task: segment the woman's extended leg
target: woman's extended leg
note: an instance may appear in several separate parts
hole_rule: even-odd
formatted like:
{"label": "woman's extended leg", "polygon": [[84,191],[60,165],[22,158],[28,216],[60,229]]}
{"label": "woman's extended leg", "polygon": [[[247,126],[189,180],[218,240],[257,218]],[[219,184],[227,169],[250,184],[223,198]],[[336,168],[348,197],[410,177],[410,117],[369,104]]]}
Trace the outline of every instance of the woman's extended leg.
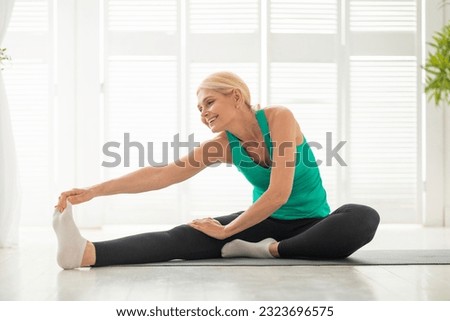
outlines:
{"label": "woman's extended leg", "polygon": [[[174,259],[196,259],[217,258],[221,257],[221,250],[224,244],[236,238],[257,242],[269,237],[273,237],[277,230],[270,220],[266,220],[252,227],[225,240],[217,240],[187,225],[178,226],[168,231],[160,232],[145,233],[108,241],[98,242],[88,242],[80,234],[73,220],[69,203],[64,213],[54,212],[54,225],[58,240],[58,262],[61,267],[68,269],[84,266],[101,266],[123,264],[134,264],[166,261]],[[216,218],[220,222],[224,225],[229,223],[242,213],[243,211]]]}
{"label": "woman's extended leg", "polygon": [[326,217],[305,231],[299,234],[283,240],[279,242],[278,251],[281,258],[315,258],[334,259],[347,257],[372,240],[379,224],[380,218],[377,212],[372,208],[364,205],[354,204],[345,204]]}

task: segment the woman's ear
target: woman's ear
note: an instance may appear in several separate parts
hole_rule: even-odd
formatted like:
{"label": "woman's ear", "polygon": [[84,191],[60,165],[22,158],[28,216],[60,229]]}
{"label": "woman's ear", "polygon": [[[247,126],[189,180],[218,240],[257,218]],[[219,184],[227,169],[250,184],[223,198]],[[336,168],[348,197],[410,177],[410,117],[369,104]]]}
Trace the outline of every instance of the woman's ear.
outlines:
{"label": "woman's ear", "polygon": [[242,100],[242,94],[240,90],[236,88],[234,89],[233,90],[233,97],[235,101],[235,103],[240,103]]}

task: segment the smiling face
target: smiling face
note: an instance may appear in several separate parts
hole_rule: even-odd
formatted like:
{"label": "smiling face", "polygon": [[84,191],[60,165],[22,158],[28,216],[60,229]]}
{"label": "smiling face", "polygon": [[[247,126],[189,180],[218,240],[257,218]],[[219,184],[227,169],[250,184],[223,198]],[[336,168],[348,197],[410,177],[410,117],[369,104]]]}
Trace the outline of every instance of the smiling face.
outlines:
{"label": "smiling face", "polygon": [[227,129],[227,126],[232,120],[236,111],[235,105],[236,103],[236,96],[232,90],[229,94],[223,94],[210,89],[200,89],[197,94],[198,100],[198,108],[201,114],[201,119],[204,124],[210,128],[212,132],[219,132]]}

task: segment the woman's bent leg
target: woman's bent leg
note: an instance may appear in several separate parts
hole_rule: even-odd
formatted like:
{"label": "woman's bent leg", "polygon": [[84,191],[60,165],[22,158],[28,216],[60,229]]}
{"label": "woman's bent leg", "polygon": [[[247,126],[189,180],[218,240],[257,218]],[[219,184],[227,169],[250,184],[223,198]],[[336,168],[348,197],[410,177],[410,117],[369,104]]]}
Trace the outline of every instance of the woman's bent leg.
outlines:
{"label": "woman's bent leg", "polygon": [[281,258],[323,258],[330,259],[343,258],[347,257],[372,240],[379,224],[380,218],[377,212],[370,207],[364,205],[354,204],[345,204],[304,232],[290,238],[281,241],[277,247]]}

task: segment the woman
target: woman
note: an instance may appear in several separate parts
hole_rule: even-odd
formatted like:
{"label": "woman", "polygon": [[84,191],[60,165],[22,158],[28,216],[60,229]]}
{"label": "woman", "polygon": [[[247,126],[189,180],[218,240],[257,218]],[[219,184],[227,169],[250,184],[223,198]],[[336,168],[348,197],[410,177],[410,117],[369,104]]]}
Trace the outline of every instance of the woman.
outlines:
{"label": "woman", "polygon": [[[53,225],[58,238],[58,263],[64,270],[84,266],[100,266],[157,262],[175,259],[201,259],[225,257],[341,259],[348,256],[372,240],[379,223],[379,214],[373,209],[365,205],[349,204],[339,207],[331,215],[315,158],[297,122],[289,109],[277,106],[254,111],[251,106],[249,88],[237,75],[227,72],[220,72],[208,76],[200,85],[197,92],[199,110],[202,122],[218,135],[202,143],[188,155],[175,162],[163,167],[146,167],[119,178],[104,182],[86,189],[75,189],[61,193],[55,212]],[[137,193],[160,189],[188,179],[207,167],[218,162],[234,164],[245,176],[254,187],[252,204],[247,210],[216,218],[199,219],[164,232],[146,233],[104,242],[89,242],[81,236],[72,218],[71,205],[88,201],[95,197],[123,193]]]}

